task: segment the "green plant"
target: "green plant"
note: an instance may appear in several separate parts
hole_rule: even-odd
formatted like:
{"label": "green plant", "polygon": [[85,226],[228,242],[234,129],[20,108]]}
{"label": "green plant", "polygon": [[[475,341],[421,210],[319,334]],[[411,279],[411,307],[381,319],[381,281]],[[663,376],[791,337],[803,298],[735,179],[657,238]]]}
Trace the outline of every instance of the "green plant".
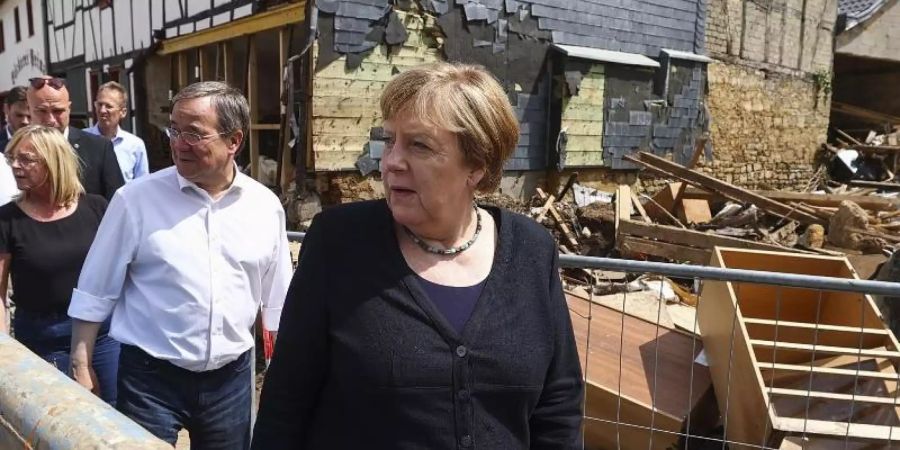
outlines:
{"label": "green plant", "polygon": [[812,74],[813,82],[815,86],[817,92],[826,96],[832,93],[832,74],[830,70],[820,69]]}

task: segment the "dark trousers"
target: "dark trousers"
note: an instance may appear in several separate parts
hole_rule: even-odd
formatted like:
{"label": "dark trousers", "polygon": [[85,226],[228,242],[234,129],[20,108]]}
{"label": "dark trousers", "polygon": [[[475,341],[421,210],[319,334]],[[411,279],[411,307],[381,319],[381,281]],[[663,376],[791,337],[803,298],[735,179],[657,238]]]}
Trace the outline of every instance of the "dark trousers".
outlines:
{"label": "dark trousers", "polygon": [[184,369],[149,355],[137,347],[123,344],[120,358],[117,409],[159,438],[174,446],[179,431],[183,428],[189,431],[192,449],[228,449],[243,450],[250,447],[251,396],[253,391],[250,364],[250,351],[246,352],[236,360],[218,369],[205,372],[195,372]]}
{"label": "dark trousers", "polygon": [[[64,313],[51,314],[31,312],[17,308],[13,320],[13,328],[16,339],[33,352],[70,377],[70,358],[72,327],[71,319]],[[106,402],[114,406],[116,402],[117,392],[117,374],[120,349],[119,343],[108,336],[109,320],[102,325],[95,344],[92,359],[93,367],[97,375],[100,391],[100,397]]]}

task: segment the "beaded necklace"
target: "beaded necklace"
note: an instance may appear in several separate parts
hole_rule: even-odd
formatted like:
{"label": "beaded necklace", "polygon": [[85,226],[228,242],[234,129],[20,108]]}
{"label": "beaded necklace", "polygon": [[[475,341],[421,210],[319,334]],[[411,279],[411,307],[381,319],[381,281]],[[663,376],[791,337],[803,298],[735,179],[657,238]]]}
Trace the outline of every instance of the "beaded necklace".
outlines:
{"label": "beaded necklace", "polygon": [[477,206],[473,204],[476,215],[476,229],[472,238],[468,241],[459,246],[444,249],[435,247],[430,245],[414,234],[410,229],[405,226],[403,228],[412,241],[416,243],[420,248],[429,253],[441,255],[454,255],[463,252],[472,246],[478,237],[482,228],[481,217],[478,211]]}

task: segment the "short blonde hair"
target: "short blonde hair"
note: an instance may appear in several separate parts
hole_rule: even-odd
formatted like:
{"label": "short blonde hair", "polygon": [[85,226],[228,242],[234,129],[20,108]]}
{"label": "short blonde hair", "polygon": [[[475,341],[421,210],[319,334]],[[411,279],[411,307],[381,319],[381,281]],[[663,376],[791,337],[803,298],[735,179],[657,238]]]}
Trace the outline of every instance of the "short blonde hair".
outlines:
{"label": "short blonde hair", "polygon": [[[47,168],[51,192],[51,200],[57,205],[69,205],[75,202],[79,196],[85,192],[80,179],[81,161],[64,136],[57,129],[40,125],[29,125],[16,131],[8,145],[5,152],[7,156],[15,156],[19,145],[24,141],[28,140]],[[23,196],[28,194],[23,192]]]}
{"label": "short blonde hair", "polygon": [[511,156],[517,144],[519,135],[519,124],[505,92],[496,79],[481,66],[456,63],[437,63],[413,68],[400,73],[389,82],[381,96],[380,105],[382,116],[386,120],[408,111],[428,125],[448,130],[457,136],[466,162],[473,167],[485,170],[485,175],[477,187],[478,192],[492,192],[499,186],[505,161]]}

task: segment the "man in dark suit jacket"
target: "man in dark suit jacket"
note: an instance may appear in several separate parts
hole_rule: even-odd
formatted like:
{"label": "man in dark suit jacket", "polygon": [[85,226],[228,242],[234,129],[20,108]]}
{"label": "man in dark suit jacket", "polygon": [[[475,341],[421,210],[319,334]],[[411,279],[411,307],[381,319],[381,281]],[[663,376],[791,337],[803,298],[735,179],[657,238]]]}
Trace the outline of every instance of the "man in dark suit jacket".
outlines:
{"label": "man in dark suit jacket", "polygon": [[68,91],[62,79],[46,76],[31,79],[27,94],[32,122],[57,129],[64,134],[82,161],[82,183],[87,193],[102,195],[109,201],[117,189],[125,183],[111,141],[102,137],[91,135],[69,125],[71,103]]}
{"label": "man in dark suit jacket", "polygon": [[4,152],[6,146],[11,139],[12,135],[20,128],[28,125],[30,121],[30,113],[27,101],[27,89],[22,86],[16,86],[10,90],[4,101],[3,110],[7,123],[0,133],[0,152]]}

